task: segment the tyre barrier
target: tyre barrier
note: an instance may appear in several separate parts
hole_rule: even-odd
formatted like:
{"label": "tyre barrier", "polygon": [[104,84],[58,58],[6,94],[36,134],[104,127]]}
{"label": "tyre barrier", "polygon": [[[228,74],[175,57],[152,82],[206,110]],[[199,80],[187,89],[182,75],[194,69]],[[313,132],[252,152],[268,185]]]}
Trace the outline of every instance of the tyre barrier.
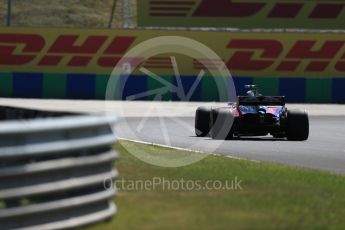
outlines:
{"label": "tyre barrier", "polygon": [[0,226],[1,230],[10,229],[32,230],[59,229],[66,229],[79,227],[110,219],[116,213],[116,207],[112,200],[115,194],[115,188],[104,188],[104,180],[112,180],[119,174],[113,166],[113,161],[117,158],[117,154],[112,148],[112,144],[117,140],[110,126],[116,122],[115,117],[103,115],[90,115],[59,113],[0,107]]}

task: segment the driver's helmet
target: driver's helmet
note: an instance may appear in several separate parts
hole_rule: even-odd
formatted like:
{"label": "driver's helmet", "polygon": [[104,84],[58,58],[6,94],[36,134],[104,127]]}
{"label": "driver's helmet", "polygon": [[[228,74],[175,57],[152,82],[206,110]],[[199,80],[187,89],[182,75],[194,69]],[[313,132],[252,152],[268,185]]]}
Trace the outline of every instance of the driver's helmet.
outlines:
{"label": "driver's helmet", "polygon": [[256,85],[245,85],[245,88],[249,90],[246,93],[247,96],[252,97],[262,96],[259,92],[259,91]]}
{"label": "driver's helmet", "polygon": [[255,92],[254,94],[253,90],[250,90],[246,92],[247,96],[251,97],[255,97]]}

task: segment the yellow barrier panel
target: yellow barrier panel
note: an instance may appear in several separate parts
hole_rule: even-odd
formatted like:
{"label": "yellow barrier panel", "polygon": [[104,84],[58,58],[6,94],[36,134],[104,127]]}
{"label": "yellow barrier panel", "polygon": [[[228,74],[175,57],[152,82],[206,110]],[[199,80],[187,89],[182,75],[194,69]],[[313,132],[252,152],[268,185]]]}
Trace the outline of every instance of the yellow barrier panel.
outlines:
{"label": "yellow barrier panel", "polygon": [[[0,37],[0,72],[84,73],[109,74],[118,61],[128,50],[146,40],[160,36],[182,36],[196,40],[206,45],[216,52],[224,61],[227,67],[234,76],[295,77],[345,77],[345,33],[292,33],[252,32],[201,32],[144,30],[97,30],[77,29],[1,28]],[[172,74],[169,54],[143,60],[143,65],[154,69],[157,74]],[[194,75],[203,67],[198,60],[189,59],[185,57],[180,57],[185,61],[180,73],[184,75]]]}
{"label": "yellow barrier panel", "polygon": [[207,0],[137,0],[138,6],[138,22],[139,26],[152,26],[195,27],[220,27],[245,28],[294,28],[317,29],[345,29],[345,2],[337,0],[320,0],[316,1],[310,0],[307,1],[295,0]]}

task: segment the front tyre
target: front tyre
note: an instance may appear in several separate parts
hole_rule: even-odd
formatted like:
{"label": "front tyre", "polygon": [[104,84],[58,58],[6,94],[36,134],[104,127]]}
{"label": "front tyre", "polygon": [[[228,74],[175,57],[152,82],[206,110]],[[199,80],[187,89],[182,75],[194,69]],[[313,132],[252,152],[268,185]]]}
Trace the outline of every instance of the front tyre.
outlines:
{"label": "front tyre", "polygon": [[211,108],[205,107],[201,107],[197,108],[195,116],[195,132],[196,136],[201,137],[207,136],[209,134],[210,128],[210,120]]}
{"label": "front tyre", "polygon": [[286,130],[286,136],[288,140],[295,141],[304,141],[308,139],[309,135],[309,120],[308,115],[306,112],[293,110],[294,111],[288,111],[287,115]]}

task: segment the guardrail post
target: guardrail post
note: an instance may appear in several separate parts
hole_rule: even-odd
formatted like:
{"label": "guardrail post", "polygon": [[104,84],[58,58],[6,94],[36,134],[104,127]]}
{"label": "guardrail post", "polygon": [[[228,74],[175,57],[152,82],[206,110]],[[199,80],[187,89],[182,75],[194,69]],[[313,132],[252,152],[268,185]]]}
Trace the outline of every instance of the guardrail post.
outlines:
{"label": "guardrail post", "polygon": [[130,28],[131,26],[131,0],[122,0],[122,24],[123,28]]}
{"label": "guardrail post", "polygon": [[114,15],[115,13],[117,2],[117,0],[113,0],[113,4],[112,7],[109,21],[108,26],[108,28],[111,28],[113,20]]}
{"label": "guardrail post", "polygon": [[7,5],[7,20],[6,24],[8,27],[11,26],[11,22],[12,6],[12,0],[8,0]]}

